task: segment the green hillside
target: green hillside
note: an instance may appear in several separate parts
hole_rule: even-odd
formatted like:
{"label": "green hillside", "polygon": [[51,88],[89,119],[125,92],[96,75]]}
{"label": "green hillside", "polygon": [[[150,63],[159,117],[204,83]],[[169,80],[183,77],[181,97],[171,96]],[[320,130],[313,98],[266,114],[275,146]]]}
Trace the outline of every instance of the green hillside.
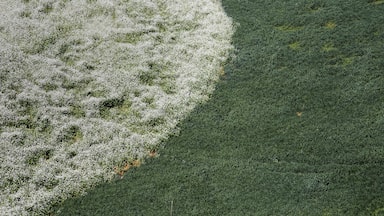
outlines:
{"label": "green hillside", "polygon": [[159,157],[149,160],[139,168],[130,169],[123,179],[117,178],[112,183],[101,185],[89,192],[87,196],[69,200],[55,210],[64,215],[296,215],[384,215],[384,59],[384,1],[362,0],[326,1],[308,0],[272,1],[268,0],[222,0],[225,10],[239,25],[233,39],[236,50],[236,58],[228,62],[223,76],[209,102],[195,109],[189,117],[180,124],[181,132],[163,143],[163,148],[159,150]]}

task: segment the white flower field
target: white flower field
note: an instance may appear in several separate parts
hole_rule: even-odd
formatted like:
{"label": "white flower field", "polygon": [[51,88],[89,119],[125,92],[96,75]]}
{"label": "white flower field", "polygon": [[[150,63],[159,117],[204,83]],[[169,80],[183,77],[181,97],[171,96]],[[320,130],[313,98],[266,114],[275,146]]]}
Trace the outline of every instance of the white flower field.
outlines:
{"label": "white flower field", "polygon": [[1,0],[0,8],[0,215],[42,215],[54,204],[74,195],[80,195],[96,184],[110,180],[116,175],[116,168],[125,163],[143,159],[171,134],[177,132],[176,124],[197,105],[207,100],[212,92],[222,67],[232,49],[231,41],[233,26],[231,19],[226,16],[219,0],[75,0]]}

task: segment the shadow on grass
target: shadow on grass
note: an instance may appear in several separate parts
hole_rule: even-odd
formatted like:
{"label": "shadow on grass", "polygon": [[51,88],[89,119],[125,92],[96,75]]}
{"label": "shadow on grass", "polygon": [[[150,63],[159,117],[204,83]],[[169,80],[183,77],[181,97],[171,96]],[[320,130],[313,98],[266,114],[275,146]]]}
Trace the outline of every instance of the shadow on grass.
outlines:
{"label": "shadow on grass", "polygon": [[225,75],[218,85],[214,95],[208,103],[195,109],[191,116],[180,124],[181,132],[178,137],[173,137],[164,143],[158,158],[148,160],[145,165],[129,170],[124,178],[97,187],[84,197],[70,199],[57,209],[61,215],[373,215],[384,215],[384,134],[384,75],[384,26],[383,5],[372,1],[310,1],[224,0],[223,4],[228,14],[240,25],[234,38],[234,43],[238,51],[236,59],[228,63]]}

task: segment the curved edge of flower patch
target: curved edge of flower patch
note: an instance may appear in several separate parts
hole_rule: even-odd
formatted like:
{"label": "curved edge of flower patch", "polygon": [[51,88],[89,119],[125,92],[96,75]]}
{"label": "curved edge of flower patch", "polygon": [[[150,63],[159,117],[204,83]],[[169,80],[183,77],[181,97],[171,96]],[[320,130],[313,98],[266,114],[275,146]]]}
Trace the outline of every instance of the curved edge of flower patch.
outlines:
{"label": "curved edge of flower patch", "polygon": [[0,47],[0,69],[4,90],[0,96],[1,115],[0,145],[5,147],[1,158],[5,160],[0,166],[1,177],[0,213],[8,215],[47,214],[52,206],[70,197],[84,194],[86,190],[101,182],[111,180],[116,174],[121,175],[131,167],[140,165],[147,157],[154,157],[159,143],[178,131],[177,125],[195,106],[208,100],[222,71],[222,67],[232,49],[231,40],[233,29],[232,21],[225,13],[218,0],[181,1],[151,0],[132,0],[128,2],[131,7],[125,7],[113,1],[101,1],[91,5],[96,1],[56,1],[35,0],[18,2],[11,1],[6,8],[10,15],[0,20],[0,42],[7,45]]}

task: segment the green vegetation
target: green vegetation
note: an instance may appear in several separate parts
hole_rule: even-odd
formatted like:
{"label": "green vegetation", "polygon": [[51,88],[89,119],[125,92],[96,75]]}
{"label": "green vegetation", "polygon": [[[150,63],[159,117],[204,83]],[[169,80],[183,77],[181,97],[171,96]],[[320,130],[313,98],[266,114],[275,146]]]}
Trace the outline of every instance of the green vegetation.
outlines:
{"label": "green vegetation", "polygon": [[43,8],[38,12],[41,12],[47,14],[51,12],[52,12],[53,8],[53,4],[51,3],[45,3],[44,5],[43,3]]}
{"label": "green vegetation", "polygon": [[384,21],[382,1],[358,1],[354,0],[338,1],[329,0],[323,1],[309,0],[282,1],[256,0],[248,1],[222,0],[228,15],[240,24],[234,37],[234,44],[238,51],[237,57],[226,66],[224,75],[209,103],[196,108],[190,117],[181,123],[181,132],[164,143],[158,158],[147,160],[145,165],[129,170],[123,179],[117,178],[112,183],[101,185],[90,191],[87,196],[69,200],[56,209],[63,215],[269,215],[384,215],[384,134],[384,87],[383,69],[384,65]]}
{"label": "green vegetation", "polygon": [[57,140],[58,142],[62,142],[72,144],[82,139],[83,135],[79,126],[74,125],[70,125],[70,126],[64,129],[60,135]]}
{"label": "green vegetation", "polygon": [[27,159],[26,163],[29,165],[35,165],[39,162],[40,158],[47,160],[52,156],[52,150],[38,150],[40,151],[33,152],[29,158]]}

